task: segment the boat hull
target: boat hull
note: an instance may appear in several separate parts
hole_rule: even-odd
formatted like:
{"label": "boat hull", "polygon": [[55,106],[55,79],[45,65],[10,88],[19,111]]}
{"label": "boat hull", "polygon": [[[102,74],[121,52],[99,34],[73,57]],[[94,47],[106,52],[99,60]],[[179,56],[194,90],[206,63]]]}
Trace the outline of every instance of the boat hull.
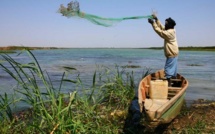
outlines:
{"label": "boat hull", "polygon": [[[188,87],[188,82],[184,77],[179,74],[177,75],[177,79],[175,79],[176,83],[173,87],[168,87],[168,97],[165,102],[165,100],[159,105],[156,104],[157,108],[157,109],[150,107],[152,108],[147,108],[146,105],[155,105],[153,103],[160,102],[160,99],[153,99],[149,97],[150,92],[149,88],[153,86],[150,85],[150,81],[155,78],[156,79],[163,79],[164,75],[164,70],[160,70],[147,76],[140,82],[138,92],[138,100],[140,107],[140,111],[144,114],[146,118],[144,120],[143,124],[146,126],[151,127],[155,127],[159,125],[160,124],[168,123],[172,121],[180,112],[183,105],[187,87]],[[153,102],[152,104],[148,104],[149,100]]]}

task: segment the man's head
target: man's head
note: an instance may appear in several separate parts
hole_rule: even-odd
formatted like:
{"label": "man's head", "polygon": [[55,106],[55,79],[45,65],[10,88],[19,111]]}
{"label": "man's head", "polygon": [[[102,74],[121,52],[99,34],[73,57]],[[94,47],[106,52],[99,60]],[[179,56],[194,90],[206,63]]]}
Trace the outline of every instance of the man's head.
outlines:
{"label": "man's head", "polygon": [[165,28],[166,30],[170,29],[174,29],[175,24],[176,25],[175,21],[171,18],[167,18],[165,21]]}

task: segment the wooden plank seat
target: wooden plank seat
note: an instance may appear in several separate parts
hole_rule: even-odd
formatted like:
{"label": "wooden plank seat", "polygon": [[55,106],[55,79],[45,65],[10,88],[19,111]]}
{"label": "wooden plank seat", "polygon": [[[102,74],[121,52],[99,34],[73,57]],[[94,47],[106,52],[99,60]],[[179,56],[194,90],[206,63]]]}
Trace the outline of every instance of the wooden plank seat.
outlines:
{"label": "wooden plank seat", "polygon": [[151,77],[151,80],[167,80],[167,78],[165,77]]}
{"label": "wooden plank seat", "polygon": [[178,87],[168,87],[168,94],[175,93],[175,94],[179,92],[182,88]]}
{"label": "wooden plank seat", "polygon": [[168,87],[168,99],[170,99],[176,95],[182,88],[180,87]]}
{"label": "wooden plank seat", "polygon": [[173,90],[173,91],[177,90],[181,90],[183,88],[179,87],[168,87],[168,88],[169,91]]}
{"label": "wooden plank seat", "polygon": [[173,93],[168,93],[168,97],[169,95],[172,96],[176,95],[176,92],[171,92]]}
{"label": "wooden plank seat", "polygon": [[173,83],[173,81],[177,82],[181,82],[183,80],[179,79],[170,79]]}

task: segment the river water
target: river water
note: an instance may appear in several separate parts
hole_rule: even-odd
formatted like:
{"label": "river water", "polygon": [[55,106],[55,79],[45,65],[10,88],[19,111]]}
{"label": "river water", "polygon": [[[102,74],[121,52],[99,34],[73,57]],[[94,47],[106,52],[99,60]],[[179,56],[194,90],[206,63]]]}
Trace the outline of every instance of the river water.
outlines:
{"label": "river water", "polygon": [[[41,50],[33,50],[32,52],[37,59],[42,69],[47,71],[50,75],[52,80],[56,81],[60,79],[64,71],[63,66],[67,66],[76,68],[83,82],[89,85],[92,83],[93,75],[98,65],[102,65],[106,66],[110,68],[114,68],[116,64],[119,66],[123,66],[130,65],[139,66],[139,68],[130,68],[127,70],[133,71],[135,75],[136,79],[135,83],[138,83],[142,75],[144,68],[149,68],[152,70],[151,72],[164,68],[165,58],[162,50],[140,49],[106,49],[108,48],[100,49],[82,49],[76,48],[74,49],[63,49]],[[190,101],[199,99],[203,99],[214,100],[215,98],[215,52],[197,51],[180,51],[178,59],[178,72],[186,78],[189,82],[189,86],[187,90],[186,101]],[[5,93],[5,92],[9,94],[13,92],[15,83],[8,74],[4,72],[2,68],[0,68],[0,80],[1,78],[0,86],[1,94]],[[25,54],[18,55],[16,54],[10,54],[16,61],[25,62],[29,60],[29,56]],[[68,92],[65,90],[70,90],[69,88],[65,88],[64,92]]]}

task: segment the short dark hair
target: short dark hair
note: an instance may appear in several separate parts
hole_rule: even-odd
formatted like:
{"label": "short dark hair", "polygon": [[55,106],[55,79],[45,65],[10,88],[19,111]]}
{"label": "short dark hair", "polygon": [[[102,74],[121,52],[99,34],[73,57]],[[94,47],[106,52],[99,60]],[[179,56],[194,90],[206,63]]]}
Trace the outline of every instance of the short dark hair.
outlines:
{"label": "short dark hair", "polygon": [[164,21],[167,21],[170,28],[175,28],[173,27],[177,24],[176,23],[171,17],[168,18]]}

